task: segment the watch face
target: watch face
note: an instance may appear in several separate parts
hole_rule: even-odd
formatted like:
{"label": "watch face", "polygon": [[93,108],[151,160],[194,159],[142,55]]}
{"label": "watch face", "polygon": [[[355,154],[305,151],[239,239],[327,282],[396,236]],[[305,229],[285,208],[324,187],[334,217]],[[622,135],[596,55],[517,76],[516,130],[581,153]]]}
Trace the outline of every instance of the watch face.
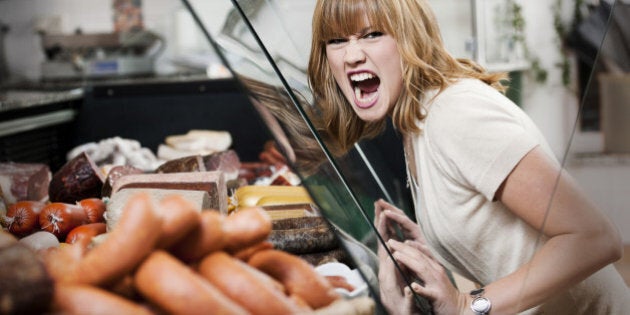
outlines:
{"label": "watch face", "polygon": [[472,306],[473,310],[476,312],[484,313],[489,311],[491,306],[491,304],[489,300],[485,298],[481,297],[474,299],[471,306]]}

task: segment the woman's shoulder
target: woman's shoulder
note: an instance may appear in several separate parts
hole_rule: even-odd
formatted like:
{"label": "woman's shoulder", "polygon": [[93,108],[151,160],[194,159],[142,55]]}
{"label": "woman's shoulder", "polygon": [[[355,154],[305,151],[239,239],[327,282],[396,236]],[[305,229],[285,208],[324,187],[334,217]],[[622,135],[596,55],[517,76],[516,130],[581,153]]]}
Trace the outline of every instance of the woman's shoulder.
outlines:
{"label": "woman's shoulder", "polygon": [[518,125],[522,124],[524,119],[521,109],[503,94],[492,87],[477,79],[460,79],[442,90],[439,94],[435,95],[427,105],[427,115],[424,122],[424,128],[428,133],[443,134],[453,136],[469,134],[473,132],[482,132],[494,126],[494,121],[500,125],[510,121]]}
{"label": "woman's shoulder", "polygon": [[506,96],[491,86],[477,79],[460,79],[448,85],[448,86],[439,92],[435,91],[427,97],[427,106],[429,117],[433,111],[434,116],[442,116],[439,114],[451,115],[455,114],[464,115],[468,112],[476,112],[481,111],[486,112],[490,111],[509,112],[519,111],[519,107]]}
{"label": "woman's shoulder", "polygon": [[437,94],[436,99],[442,101],[453,99],[460,99],[464,98],[470,101],[477,99],[499,98],[497,99],[504,101],[502,98],[503,94],[501,93],[493,87],[477,79],[471,78],[463,78],[450,83],[447,87]]}

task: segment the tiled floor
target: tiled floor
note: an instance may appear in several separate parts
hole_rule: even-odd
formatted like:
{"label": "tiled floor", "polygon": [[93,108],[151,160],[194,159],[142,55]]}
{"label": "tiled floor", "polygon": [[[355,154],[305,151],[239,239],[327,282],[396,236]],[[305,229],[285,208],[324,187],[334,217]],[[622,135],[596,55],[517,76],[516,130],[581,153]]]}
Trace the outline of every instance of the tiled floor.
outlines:
{"label": "tiled floor", "polygon": [[616,268],[618,269],[625,281],[628,286],[630,287],[630,244],[626,244],[624,248],[624,256],[620,260],[615,263]]}

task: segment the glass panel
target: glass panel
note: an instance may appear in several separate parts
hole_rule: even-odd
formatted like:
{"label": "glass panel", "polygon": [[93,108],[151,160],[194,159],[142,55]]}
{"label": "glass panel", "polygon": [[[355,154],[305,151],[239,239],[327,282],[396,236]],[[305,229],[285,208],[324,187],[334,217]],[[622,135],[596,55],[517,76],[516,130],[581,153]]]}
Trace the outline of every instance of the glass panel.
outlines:
{"label": "glass panel", "polygon": [[[377,244],[383,241],[373,225],[373,201],[378,198],[385,198],[413,215],[408,202],[408,192],[396,178],[405,178],[390,169],[380,167],[386,159],[381,146],[364,150],[369,145],[362,143],[352,152],[342,159],[333,158],[326,146],[326,139],[321,138],[308,118],[313,107],[313,99],[306,83],[306,61],[308,57],[310,44],[310,20],[314,1],[299,1],[243,0],[234,2],[235,7],[221,28],[211,28],[208,39],[213,45],[215,39],[221,55],[242,83],[257,109],[294,169],[298,172],[321,211],[337,228],[346,248],[363,274],[370,283],[373,295],[378,298],[377,265],[374,254]],[[535,252],[545,241],[544,231],[548,223],[546,219],[554,214],[556,198],[560,196],[553,194],[540,227],[535,233],[535,242],[528,243],[522,247],[531,253]],[[201,13],[201,24],[208,26],[213,14],[201,9],[203,1],[191,1],[195,12]],[[559,159],[564,167],[568,157],[572,138],[570,136]],[[431,313],[425,300],[416,296],[424,314]],[[493,41],[488,41],[485,50],[499,52],[503,49],[492,45]],[[408,284],[411,279],[398,266],[398,270]],[[455,54],[466,56],[469,52],[465,49]],[[554,188],[563,187],[563,181],[554,183]],[[577,116],[569,117],[572,122],[577,122]],[[454,39],[446,43],[452,47]]]}
{"label": "glass panel", "polygon": [[[357,146],[355,151],[342,159],[334,159],[318,135],[307,116],[312,108],[312,97],[307,85],[305,72],[307,51],[299,51],[309,46],[308,42],[298,42],[306,37],[295,28],[286,28],[287,9],[293,12],[290,16],[294,17],[301,12],[306,15],[298,18],[300,25],[312,15],[312,3],[299,1],[281,4],[268,1],[236,1],[234,10],[230,12],[225,24],[219,29],[206,28],[210,15],[197,15],[203,26],[208,30],[209,40],[216,45],[221,56],[243,85],[252,102],[293,169],[300,175],[303,183],[317,204],[319,210],[334,226],[346,252],[350,254],[354,264],[368,282],[377,303],[377,313],[383,313],[378,298],[378,284],[377,280],[378,264],[376,254],[378,237],[373,226],[373,204],[375,199],[384,198],[393,203],[393,198],[407,202],[403,186],[398,178],[392,176],[393,171],[372,164],[381,157],[379,152],[371,148],[370,143]],[[197,8],[201,1],[184,1],[191,4],[194,12],[204,12]],[[383,172],[388,182],[383,181],[377,171]],[[418,302],[426,309],[426,301],[419,298]],[[289,39],[277,42],[276,38]],[[306,8],[300,12],[296,7]],[[245,21],[240,13],[248,17]]]}

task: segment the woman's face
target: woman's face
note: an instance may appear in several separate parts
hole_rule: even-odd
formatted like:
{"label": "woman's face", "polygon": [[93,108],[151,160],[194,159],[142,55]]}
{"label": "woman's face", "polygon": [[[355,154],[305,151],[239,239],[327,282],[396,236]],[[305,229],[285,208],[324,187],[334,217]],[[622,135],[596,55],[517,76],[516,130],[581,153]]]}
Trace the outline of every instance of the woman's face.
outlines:
{"label": "woman's face", "polygon": [[402,71],[401,58],[394,38],[370,26],[366,16],[364,25],[357,33],[329,40],[326,45],[326,56],[333,75],[338,85],[360,119],[367,121],[378,121],[385,117],[396,102],[400,95],[402,87]]}

